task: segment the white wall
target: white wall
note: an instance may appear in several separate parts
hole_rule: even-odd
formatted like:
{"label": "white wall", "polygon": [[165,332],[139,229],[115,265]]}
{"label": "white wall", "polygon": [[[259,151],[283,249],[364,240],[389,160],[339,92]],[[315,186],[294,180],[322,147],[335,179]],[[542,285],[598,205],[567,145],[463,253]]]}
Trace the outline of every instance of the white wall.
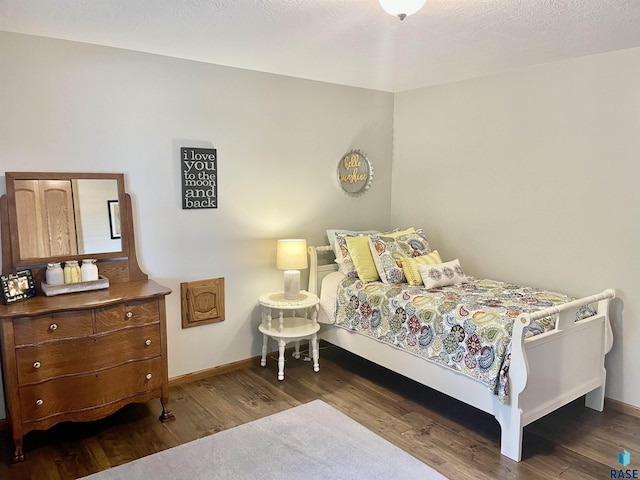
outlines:
{"label": "white wall", "polygon": [[[258,295],[282,286],[282,272],[275,269],[275,248],[277,238],[304,237],[311,244],[324,243],[325,228],[387,228],[390,211],[393,98],[392,94],[212,65],[104,47],[0,32],[0,175],[7,171],[125,172],[126,190],[132,195],[139,262],[150,277],[174,290],[167,300],[169,367],[171,377],[245,359],[260,354]],[[181,210],[180,146],[215,147],[218,152],[218,209]],[[225,277],[226,318],[225,322],[181,330],[179,282],[218,277]],[[363,196],[352,198],[343,193],[336,182],[338,161],[351,147],[366,151],[376,171],[370,190]]]}
{"label": "white wall", "polygon": [[609,397],[640,407],[640,376],[636,359],[640,336],[640,191],[637,184],[640,177],[640,49],[632,49],[555,63],[494,76],[396,94],[395,101],[392,224],[413,223],[426,229],[431,243],[448,259],[458,258],[468,274],[525,283],[566,292],[578,296],[588,295],[612,286],[619,296],[612,308],[615,344],[607,359]]}

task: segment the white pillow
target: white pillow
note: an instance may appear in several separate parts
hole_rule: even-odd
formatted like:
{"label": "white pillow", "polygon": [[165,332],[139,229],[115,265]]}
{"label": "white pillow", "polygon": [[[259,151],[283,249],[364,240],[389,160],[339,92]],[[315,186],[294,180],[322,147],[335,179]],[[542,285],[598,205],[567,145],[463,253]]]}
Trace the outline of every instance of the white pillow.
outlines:
{"label": "white pillow", "polygon": [[468,279],[461,268],[458,258],[452,261],[439,264],[427,265],[418,264],[418,269],[422,278],[426,289],[452,285],[460,283],[467,283]]}

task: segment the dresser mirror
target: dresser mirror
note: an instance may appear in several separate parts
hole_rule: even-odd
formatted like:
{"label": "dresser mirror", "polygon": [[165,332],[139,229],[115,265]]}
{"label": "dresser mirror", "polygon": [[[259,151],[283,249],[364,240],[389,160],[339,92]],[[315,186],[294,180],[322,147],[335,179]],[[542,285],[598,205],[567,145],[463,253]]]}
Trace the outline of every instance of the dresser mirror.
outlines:
{"label": "dresser mirror", "polygon": [[126,220],[126,209],[120,207],[125,200],[123,174],[94,173],[6,172],[7,201],[11,249],[14,266],[42,265],[49,262],[88,257],[101,259],[127,257]]}

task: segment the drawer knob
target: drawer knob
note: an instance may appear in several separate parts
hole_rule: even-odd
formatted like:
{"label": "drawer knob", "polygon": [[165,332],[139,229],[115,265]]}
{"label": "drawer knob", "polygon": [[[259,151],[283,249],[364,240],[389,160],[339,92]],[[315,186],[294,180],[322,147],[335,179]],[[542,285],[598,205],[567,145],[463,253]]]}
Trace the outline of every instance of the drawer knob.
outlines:
{"label": "drawer knob", "polygon": [[145,342],[146,347],[147,346],[150,346],[152,343],[153,342],[149,339],[148,338]]}
{"label": "drawer knob", "polygon": [[146,376],[146,379],[149,380],[152,378],[152,374],[150,373],[149,372]]}
{"label": "drawer knob", "polygon": [[39,369],[41,367],[41,363],[39,361],[35,361],[37,362],[34,362],[33,366],[35,369]]}
{"label": "drawer knob", "polygon": [[37,407],[38,406],[42,406],[44,402],[42,399],[38,399],[36,402]]}
{"label": "drawer knob", "polygon": [[133,313],[130,311],[128,312],[127,312],[125,316],[126,316],[127,319],[129,319],[133,317]]}
{"label": "drawer knob", "polygon": [[49,330],[52,331],[53,331],[57,330],[58,326],[56,323],[54,323],[50,325]]}

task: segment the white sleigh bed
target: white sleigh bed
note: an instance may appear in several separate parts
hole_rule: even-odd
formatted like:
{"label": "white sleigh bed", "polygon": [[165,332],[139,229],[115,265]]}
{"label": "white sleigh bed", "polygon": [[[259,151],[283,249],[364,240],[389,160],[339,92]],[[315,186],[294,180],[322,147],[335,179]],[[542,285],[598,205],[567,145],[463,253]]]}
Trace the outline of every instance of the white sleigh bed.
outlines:
{"label": "white sleigh bed", "polygon": [[[610,300],[614,298],[615,292],[611,290],[530,313],[523,313],[514,319],[511,340],[510,366],[508,370],[509,393],[507,403],[503,403],[484,383],[455,370],[427,360],[367,336],[355,333],[346,328],[332,324],[336,285],[344,275],[338,272],[336,263],[318,265],[318,253],[331,251],[329,246],[313,247],[309,248],[310,262],[309,291],[321,297],[319,320],[325,322],[320,331],[320,338],[346,350],[495,416],[501,428],[501,453],[516,461],[521,461],[523,429],[528,424],[586,394],[586,406],[599,411],[603,411],[606,376],[605,356],[611,349],[613,340],[608,314]],[[525,338],[525,331],[531,322],[557,314],[558,318],[552,331]],[[591,303],[595,308],[596,314],[580,321],[575,321],[578,308]]]}

